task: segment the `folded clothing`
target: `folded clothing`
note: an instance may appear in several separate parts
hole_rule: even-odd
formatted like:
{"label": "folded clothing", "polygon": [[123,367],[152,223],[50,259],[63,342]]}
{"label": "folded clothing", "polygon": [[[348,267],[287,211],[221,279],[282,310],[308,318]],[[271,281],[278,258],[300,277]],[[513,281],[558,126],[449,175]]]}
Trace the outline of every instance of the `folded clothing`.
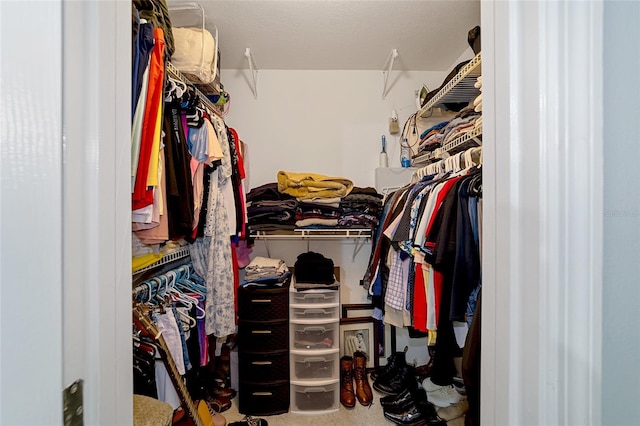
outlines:
{"label": "folded clothing", "polygon": [[348,195],[354,187],[353,181],[340,177],[333,177],[312,173],[297,173],[293,172],[279,171],[277,175],[278,191],[295,197],[299,200],[318,198],[329,198],[342,197]]}
{"label": "folded clothing", "polygon": [[245,267],[245,281],[254,281],[263,278],[272,278],[281,276],[284,272],[288,270],[284,261],[280,259],[276,259],[257,256]]}
{"label": "folded clothing", "polygon": [[[275,201],[284,201],[295,200],[295,197],[287,194],[282,193],[278,191],[278,185],[276,182],[272,182],[253,188],[249,192],[246,196],[247,202],[266,201],[266,200]],[[293,206],[294,210],[297,203],[297,201]]]}
{"label": "folded clothing", "polygon": [[297,280],[294,284],[294,288],[298,291],[302,291],[315,290],[319,289],[322,290],[339,290],[339,282],[336,280],[334,275],[334,281],[331,283],[311,283],[299,282]]}
{"label": "folded clothing", "polygon": [[330,228],[338,226],[339,219],[337,218],[332,219],[314,218],[308,218],[304,219],[296,220],[295,224],[297,228]]}
{"label": "folded clothing", "polygon": [[286,286],[290,282],[291,276],[290,271],[286,270],[281,275],[270,277],[272,276],[247,280],[245,275],[245,279],[241,285],[246,288],[267,287],[279,287]]}
{"label": "folded clothing", "polygon": [[316,283],[331,284],[335,282],[334,271],[334,264],[333,260],[325,257],[321,254],[310,251],[299,255],[294,265],[295,268],[294,273],[296,282],[305,283]]}

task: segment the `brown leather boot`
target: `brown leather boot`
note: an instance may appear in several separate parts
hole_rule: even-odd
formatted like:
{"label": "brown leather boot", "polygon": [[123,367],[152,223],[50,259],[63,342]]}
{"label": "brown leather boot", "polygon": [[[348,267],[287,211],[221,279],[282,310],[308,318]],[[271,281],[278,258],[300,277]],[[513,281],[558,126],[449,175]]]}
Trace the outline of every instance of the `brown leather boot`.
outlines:
{"label": "brown leather boot", "polygon": [[340,377],[341,381],[340,402],[347,408],[353,408],[355,405],[355,397],[353,383],[353,360],[351,356],[343,356],[340,360]]}
{"label": "brown leather boot", "polygon": [[358,351],[354,353],[353,357],[356,397],[361,404],[367,406],[371,405],[373,398],[372,390],[369,384],[366,369],[366,355],[362,352]]}

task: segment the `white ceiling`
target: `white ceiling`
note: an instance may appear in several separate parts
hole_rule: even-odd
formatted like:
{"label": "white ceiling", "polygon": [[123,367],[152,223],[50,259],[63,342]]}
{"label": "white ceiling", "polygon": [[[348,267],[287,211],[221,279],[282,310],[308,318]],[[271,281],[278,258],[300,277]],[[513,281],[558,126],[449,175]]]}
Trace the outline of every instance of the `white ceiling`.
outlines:
{"label": "white ceiling", "polygon": [[[480,23],[480,0],[219,0],[199,0],[205,11],[207,29],[213,33],[214,23],[218,30],[222,69],[248,68],[248,62],[244,54],[247,47],[251,49],[258,69],[331,70],[382,70],[392,49],[397,49],[398,53],[393,70],[450,71],[452,65],[468,47],[467,32]],[[169,7],[173,8],[185,0],[167,0]]]}

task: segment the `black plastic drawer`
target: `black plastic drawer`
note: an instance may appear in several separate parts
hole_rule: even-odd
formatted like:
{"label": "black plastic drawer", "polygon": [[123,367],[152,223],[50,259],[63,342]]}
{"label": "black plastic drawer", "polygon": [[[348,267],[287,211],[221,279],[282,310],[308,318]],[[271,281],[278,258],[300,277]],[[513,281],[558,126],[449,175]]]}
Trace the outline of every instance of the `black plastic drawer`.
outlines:
{"label": "black plastic drawer", "polygon": [[239,412],[246,415],[272,415],[285,413],[289,411],[290,395],[290,386],[288,381],[283,382],[261,383],[250,383],[241,381],[239,385]]}
{"label": "black plastic drawer", "polygon": [[262,353],[243,352],[239,353],[239,381],[264,382],[269,382],[289,379],[289,352],[285,351]]}
{"label": "black plastic drawer", "polygon": [[239,326],[238,337],[239,351],[242,352],[250,351],[255,352],[260,352],[282,350],[288,350],[289,330],[288,322],[286,321],[263,321],[259,322],[251,321],[240,321]]}
{"label": "black plastic drawer", "polygon": [[276,289],[248,289],[241,287],[239,290],[239,316],[240,320],[255,321],[289,320],[289,299],[288,288]]}

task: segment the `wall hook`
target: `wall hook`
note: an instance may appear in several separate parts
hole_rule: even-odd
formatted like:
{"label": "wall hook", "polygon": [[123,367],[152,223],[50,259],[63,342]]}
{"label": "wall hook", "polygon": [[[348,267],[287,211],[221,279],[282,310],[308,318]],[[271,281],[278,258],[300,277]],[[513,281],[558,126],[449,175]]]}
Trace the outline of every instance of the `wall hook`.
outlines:
{"label": "wall hook", "polygon": [[385,99],[388,92],[387,86],[389,74],[392,71],[395,59],[398,55],[397,49],[392,49],[383,67],[383,84],[382,99]]}
{"label": "wall hook", "polygon": [[259,98],[258,97],[257,86],[257,76],[258,70],[252,53],[251,52],[250,48],[247,47],[245,51],[244,56],[247,58],[251,74],[250,86],[255,99]]}

